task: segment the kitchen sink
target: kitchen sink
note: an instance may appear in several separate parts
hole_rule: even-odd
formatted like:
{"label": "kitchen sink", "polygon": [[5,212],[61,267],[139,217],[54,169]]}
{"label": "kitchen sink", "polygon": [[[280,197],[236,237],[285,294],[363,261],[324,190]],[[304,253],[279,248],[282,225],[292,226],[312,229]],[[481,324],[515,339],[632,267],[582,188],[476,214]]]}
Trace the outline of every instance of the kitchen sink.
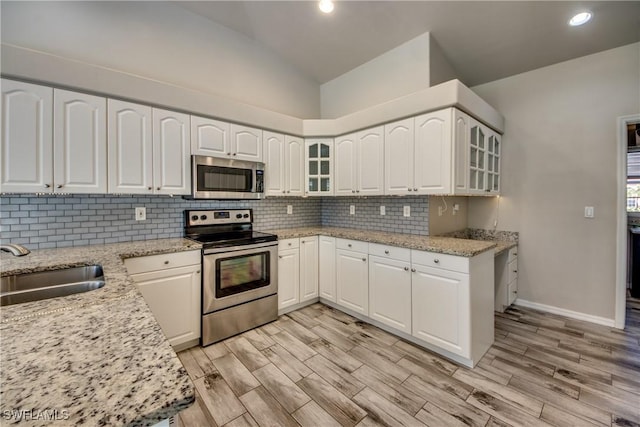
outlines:
{"label": "kitchen sink", "polygon": [[90,291],[103,287],[105,283],[102,267],[98,265],[91,265],[47,271],[12,275],[0,277],[0,306],[36,301]]}

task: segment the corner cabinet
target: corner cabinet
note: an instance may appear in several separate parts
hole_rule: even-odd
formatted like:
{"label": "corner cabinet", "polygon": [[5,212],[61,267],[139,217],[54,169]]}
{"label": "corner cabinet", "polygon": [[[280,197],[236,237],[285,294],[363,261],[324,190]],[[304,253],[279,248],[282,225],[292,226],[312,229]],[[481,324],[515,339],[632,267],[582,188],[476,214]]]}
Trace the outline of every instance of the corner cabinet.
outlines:
{"label": "corner cabinet", "polygon": [[318,139],[305,139],[305,196],[326,196],[334,194],[334,140],[329,138],[322,138]]}
{"label": "corner cabinet", "polygon": [[201,308],[200,304],[201,292],[201,251],[188,251],[168,254],[126,259],[124,263],[131,278],[138,288],[169,342],[177,351],[197,344],[200,337]]}
{"label": "corner cabinet", "polygon": [[107,193],[106,98],[2,79],[2,168],[1,192],[74,193]]}
{"label": "corner cabinet", "polygon": [[263,134],[263,148],[264,160],[266,168],[266,180],[265,190],[266,196],[302,196],[304,185],[304,140],[296,137],[265,131]]}

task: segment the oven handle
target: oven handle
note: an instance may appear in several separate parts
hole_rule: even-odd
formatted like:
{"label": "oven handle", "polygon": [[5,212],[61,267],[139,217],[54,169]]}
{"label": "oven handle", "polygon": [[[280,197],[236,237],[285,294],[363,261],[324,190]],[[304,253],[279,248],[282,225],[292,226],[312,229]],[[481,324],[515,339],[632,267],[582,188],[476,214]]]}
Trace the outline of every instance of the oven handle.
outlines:
{"label": "oven handle", "polygon": [[245,245],[241,245],[230,247],[224,247],[204,249],[203,251],[203,255],[207,255],[220,253],[235,252],[233,251],[248,250],[275,246],[279,245],[277,241],[273,241],[269,242],[256,244]]}

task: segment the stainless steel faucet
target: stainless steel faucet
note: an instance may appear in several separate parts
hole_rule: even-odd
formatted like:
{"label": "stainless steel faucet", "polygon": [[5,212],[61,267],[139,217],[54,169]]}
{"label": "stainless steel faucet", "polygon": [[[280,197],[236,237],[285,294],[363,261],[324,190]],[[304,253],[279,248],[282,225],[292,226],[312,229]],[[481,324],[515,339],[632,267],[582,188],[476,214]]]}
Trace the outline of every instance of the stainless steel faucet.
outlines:
{"label": "stainless steel faucet", "polygon": [[6,243],[8,244],[0,244],[0,250],[4,251],[9,252],[14,256],[24,256],[29,254],[31,252],[26,247],[16,244]]}

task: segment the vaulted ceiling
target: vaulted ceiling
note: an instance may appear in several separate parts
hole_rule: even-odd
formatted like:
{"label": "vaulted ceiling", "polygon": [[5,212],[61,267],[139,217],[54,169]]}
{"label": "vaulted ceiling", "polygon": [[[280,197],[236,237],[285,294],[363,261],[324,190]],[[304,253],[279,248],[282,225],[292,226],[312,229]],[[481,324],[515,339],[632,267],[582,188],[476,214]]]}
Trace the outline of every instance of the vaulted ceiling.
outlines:
{"label": "vaulted ceiling", "polygon": [[[324,83],[425,32],[430,32],[463,82],[471,86],[638,41],[640,37],[640,1],[336,1],[334,13],[327,15],[320,12],[315,1],[177,1],[180,6],[240,33],[269,49],[319,83]],[[592,21],[581,27],[568,27],[567,22],[572,15],[586,8],[594,13]]]}

